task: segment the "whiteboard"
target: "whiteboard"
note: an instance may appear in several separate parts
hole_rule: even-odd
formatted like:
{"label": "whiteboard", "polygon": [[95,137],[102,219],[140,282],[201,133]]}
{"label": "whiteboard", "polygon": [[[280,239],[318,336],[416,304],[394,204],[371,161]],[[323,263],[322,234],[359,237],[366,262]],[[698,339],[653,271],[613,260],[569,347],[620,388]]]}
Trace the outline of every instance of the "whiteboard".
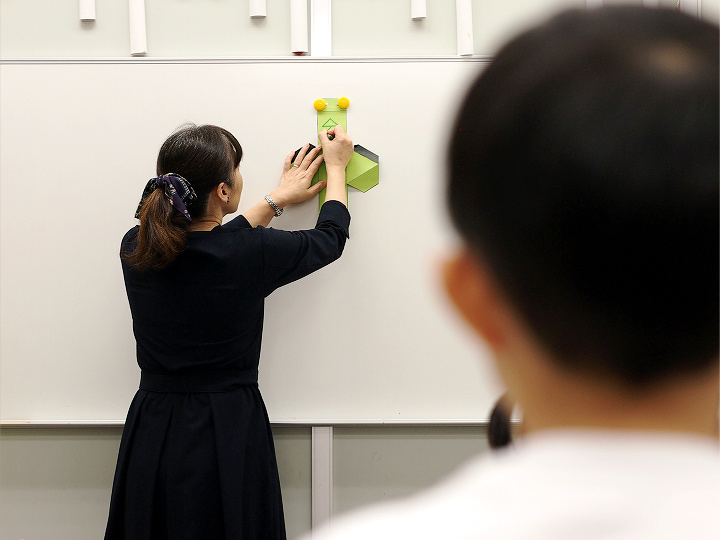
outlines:
{"label": "whiteboard", "polygon": [[[348,131],[354,140],[380,156],[380,185],[363,194],[350,189],[351,233],[342,259],[306,278],[276,291],[267,300],[259,383],[272,421],[484,420],[501,390],[486,353],[449,308],[440,286],[439,263],[456,242],[443,206],[444,156],[455,110],[467,84],[482,67],[482,62],[452,59],[353,61],[271,60],[259,61],[142,61],[6,62],[0,66],[0,417],[3,422],[122,422],[139,381],[129,310],[118,257],[120,238],[135,222],[133,215],[145,182],[154,175],[156,154],[162,142],[176,127],[188,121],[221,125],[237,135],[246,153],[241,166],[245,184],[239,212],[250,207],[276,186],[286,153],[316,139],[313,101],[319,97],[349,96]],[[311,228],[318,214],[317,199],[290,208],[270,225],[285,229]]]}

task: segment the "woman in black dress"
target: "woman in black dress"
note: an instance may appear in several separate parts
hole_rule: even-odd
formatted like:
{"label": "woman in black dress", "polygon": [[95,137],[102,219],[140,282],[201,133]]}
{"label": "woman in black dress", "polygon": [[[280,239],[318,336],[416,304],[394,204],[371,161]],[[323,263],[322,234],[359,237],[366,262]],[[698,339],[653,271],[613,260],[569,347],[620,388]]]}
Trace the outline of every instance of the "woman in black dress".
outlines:
{"label": "woman in black dress", "polygon": [[[130,406],[119,451],[105,538],[135,540],[180,539],[269,539],[286,538],[275,453],[267,413],[256,383],[262,335],[264,298],[277,288],[303,277],[337,259],[344,249],[350,218],[346,206],[345,169],[354,147],[340,126],[319,135],[323,152],[304,146],[293,163],[289,153],[278,188],[244,214],[222,225],[223,216],[237,211],[243,180],[238,168],[243,152],[234,135],[216,126],[188,126],[167,138],[158,155],[157,176],[147,184],[136,216],[141,222],[122,239],[121,260],[137,346],[137,360],[142,372],[140,386]],[[327,186],[327,196],[314,229],[294,232],[265,228],[285,205],[308,199]],[[328,171],[327,182],[310,186],[311,179],[324,159]]]}

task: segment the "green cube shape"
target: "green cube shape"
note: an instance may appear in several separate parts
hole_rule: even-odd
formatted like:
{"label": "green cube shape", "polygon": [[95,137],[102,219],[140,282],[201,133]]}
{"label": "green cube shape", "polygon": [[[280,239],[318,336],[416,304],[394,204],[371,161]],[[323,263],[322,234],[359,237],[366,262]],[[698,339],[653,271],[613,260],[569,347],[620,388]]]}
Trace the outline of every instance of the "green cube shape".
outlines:
{"label": "green cube shape", "polygon": [[365,192],[379,184],[379,160],[378,156],[359,145],[355,145],[355,151],[348,164],[346,171],[346,181],[348,185],[363,192]]}
{"label": "green cube shape", "polygon": [[[348,164],[346,170],[346,192],[348,185],[363,192],[365,192],[379,184],[379,159],[377,155],[359,145],[355,145],[355,151]],[[312,184],[327,180],[327,171],[324,163],[322,163],[312,180]],[[322,190],[319,194],[319,208],[324,204],[326,190]]]}

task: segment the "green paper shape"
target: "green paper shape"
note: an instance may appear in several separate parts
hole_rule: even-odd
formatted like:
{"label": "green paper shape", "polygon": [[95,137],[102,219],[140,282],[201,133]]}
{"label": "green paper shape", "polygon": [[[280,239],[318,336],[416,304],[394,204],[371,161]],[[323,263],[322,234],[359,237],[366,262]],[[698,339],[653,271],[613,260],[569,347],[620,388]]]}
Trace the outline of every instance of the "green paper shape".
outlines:
{"label": "green paper shape", "polygon": [[370,159],[356,150],[348,163],[346,171],[346,184],[365,193],[379,183],[379,166],[377,162]]}
{"label": "green paper shape", "polygon": [[[379,184],[379,159],[377,155],[359,145],[355,145],[355,152],[351,158],[346,169],[346,194],[348,185],[363,192],[365,192]],[[317,113],[317,126],[318,132],[330,129],[337,125],[342,125],[343,129],[347,132],[347,110],[340,108],[337,104],[338,98],[324,98],[327,107]],[[312,184],[327,180],[327,173],[325,163],[322,163],[312,180]],[[319,194],[319,208],[324,204],[327,190],[323,189]]]}
{"label": "green paper shape", "polygon": [[318,133],[324,130],[330,129],[336,125],[342,125],[343,129],[347,132],[347,109],[341,109],[337,103],[339,98],[323,98],[326,103],[326,107],[322,111],[318,111],[317,116]]}

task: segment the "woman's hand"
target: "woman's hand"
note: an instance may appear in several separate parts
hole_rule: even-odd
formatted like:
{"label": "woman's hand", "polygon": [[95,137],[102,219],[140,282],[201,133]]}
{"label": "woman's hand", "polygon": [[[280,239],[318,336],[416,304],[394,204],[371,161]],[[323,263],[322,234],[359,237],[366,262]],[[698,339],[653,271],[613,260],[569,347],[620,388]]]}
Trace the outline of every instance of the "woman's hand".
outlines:
{"label": "woman's hand", "polygon": [[[268,195],[281,210],[288,205],[309,199],[327,187],[326,200],[336,200],[347,206],[345,179],[345,169],[354,152],[353,142],[339,124],[330,130],[319,133],[321,146],[309,150],[309,144],[304,145],[292,163],[294,152],[289,153],[286,157],[282,176],[278,187]],[[262,200],[243,214],[253,228],[258,225],[267,226],[275,216],[275,212],[266,200]],[[312,179],[323,161],[326,163],[327,180],[311,185]]]}
{"label": "woman's hand", "polygon": [[319,133],[319,137],[323,151],[327,172],[327,190],[325,196],[325,201],[335,200],[347,206],[347,194],[345,169],[354,152],[354,147],[352,141],[339,124],[332,128],[333,129]]}
{"label": "woman's hand", "polygon": [[321,181],[311,186],[311,181],[324,159],[319,146],[308,151],[310,144],[302,146],[293,164],[292,159],[295,152],[290,152],[286,157],[283,171],[278,188],[270,194],[273,199],[280,208],[290,204],[301,202],[315,195],[325,187],[326,183]]}
{"label": "woman's hand", "polygon": [[337,125],[329,130],[320,132],[319,137],[327,170],[336,167],[344,170],[348,163],[354,152],[354,148],[352,140],[344,131],[341,125]]}

